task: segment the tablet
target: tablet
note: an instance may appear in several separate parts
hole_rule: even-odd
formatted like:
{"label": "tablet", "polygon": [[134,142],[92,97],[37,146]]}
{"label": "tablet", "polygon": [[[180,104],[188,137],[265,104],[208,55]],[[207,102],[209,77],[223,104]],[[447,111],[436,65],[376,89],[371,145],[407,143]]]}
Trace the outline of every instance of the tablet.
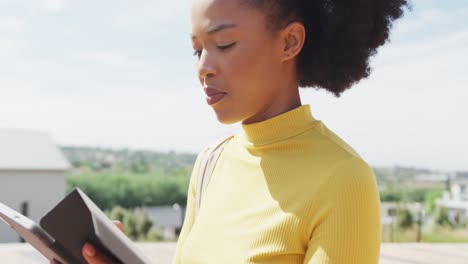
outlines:
{"label": "tablet", "polygon": [[87,262],[82,254],[82,249],[85,242],[89,242],[95,246],[97,250],[105,255],[115,264],[148,264],[150,262],[133,242],[113,224],[111,220],[103,213],[85,193],[78,188],[74,188],[71,192],[66,195],[59,203],[41,218],[40,223],[36,223],[30,219],[3,204],[0,204],[0,217],[10,226],[26,241],[34,247],[49,260],[54,259],[64,264],[86,264]]}
{"label": "tablet", "polygon": [[40,226],[52,237],[56,240],[56,244],[61,245],[64,250],[71,259],[73,264],[85,264],[87,263],[82,254],[82,248],[85,242],[90,242],[97,250],[105,255],[115,264],[148,264],[150,262],[136,245],[112,222],[82,190],[75,188],[40,220]]}
{"label": "tablet", "polygon": [[17,232],[16,233],[35,248],[44,256],[49,260],[53,260],[54,259],[61,262],[63,264],[73,264],[67,261],[67,257],[63,256],[63,252],[58,248],[58,244],[55,241],[46,231],[33,221],[9,207],[0,202],[0,219],[2,220],[13,229]]}

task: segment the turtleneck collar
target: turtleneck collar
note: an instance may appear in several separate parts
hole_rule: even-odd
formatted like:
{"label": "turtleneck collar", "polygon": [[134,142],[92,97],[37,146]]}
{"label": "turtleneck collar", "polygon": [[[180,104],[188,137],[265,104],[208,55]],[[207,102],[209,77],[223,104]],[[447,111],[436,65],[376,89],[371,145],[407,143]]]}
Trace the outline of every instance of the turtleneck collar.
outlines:
{"label": "turtleneck collar", "polygon": [[248,125],[242,124],[243,134],[247,142],[255,146],[265,145],[280,141],[284,139],[292,137],[300,133],[309,127],[315,120],[311,112],[309,105],[303,105],[294,109],[271,118],[257,123],[247,124]]}

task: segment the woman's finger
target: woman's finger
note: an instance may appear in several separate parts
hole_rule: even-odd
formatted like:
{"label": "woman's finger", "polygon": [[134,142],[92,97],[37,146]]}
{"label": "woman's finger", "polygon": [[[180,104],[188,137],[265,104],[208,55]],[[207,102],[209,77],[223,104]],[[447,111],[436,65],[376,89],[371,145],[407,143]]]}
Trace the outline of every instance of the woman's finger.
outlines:
{"label": "woman's finger", "polygon": [[121,222],[118,220],[113,220],[113,222],[124,234],[125,232],[124,227],[122,223],[123,222]]}
{"label": "woman's finger", "polygon": [[[86,261],[90,264],[105,264],[112,263],[110,259],[108,257],[101,253],[96,250],[94,246],[89,243],[85,243],[85,244],[82,249],[82,253]],[[113,223],[124,233],[125,233],[123,223],[117,220],[113,220]],[[53,264],[59,264],[57,263],[50,263]]]}
{"label": "woman's finger", "polygon": [[84,247],[83,245],[82,253],[84,257],[88,264],[110,264],[112,263],[110,259],[101,253],[97,251],[96,250],[94,246],[93,246],[89,243],[85,243]]}

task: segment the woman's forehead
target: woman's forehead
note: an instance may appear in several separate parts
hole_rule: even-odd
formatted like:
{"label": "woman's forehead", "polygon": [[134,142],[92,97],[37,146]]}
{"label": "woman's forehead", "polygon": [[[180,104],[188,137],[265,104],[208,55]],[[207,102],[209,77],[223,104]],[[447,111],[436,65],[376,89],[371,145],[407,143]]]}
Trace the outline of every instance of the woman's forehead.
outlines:
{"label": "woman's forehead", "polygon": [[251,25],[252,20],[257,20],[259,15],[258,11],[241,4],[241,0],[192,0],[192,30],[196,31],[200,30],[207,31],[211,28],[223,24],[235,24],[240,26],[244,24],[248,24]]}
{"label": "woman's forehead", "polygon": [[192,0],[192,6],[195,7],[219,7],[236,5],[237,7],[241,2],[243,0]]}
{"label": "woman's forehead", "polygon": [[192,20],[209,17],[207,18],[216,19],[234,17],[237,12],[238,14],[239,4],[239,0],[192,0]]}

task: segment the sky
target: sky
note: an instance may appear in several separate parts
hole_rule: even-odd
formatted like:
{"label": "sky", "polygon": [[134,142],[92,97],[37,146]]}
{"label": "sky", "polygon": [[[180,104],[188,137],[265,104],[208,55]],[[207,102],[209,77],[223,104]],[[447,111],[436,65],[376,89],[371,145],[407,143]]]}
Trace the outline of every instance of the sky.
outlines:
{"label": "sky", "polygon": [[[211,108],[206,104],[203,91],[197,80],[195,63],[190,38],[190,2],[159,0],[99,0],[0,0],[0,128],[14,128],[49,132],[55,142],[61,145],[140,149],[197,153],[201,148],[228,133],[240,133],[241,124],[227,125],[220,124]],[[445,171],[468,170],[468,123],[465,117],[468,112],[468,2],[464,0],[414,0],[412,10],[394,24],[390,40],[371,61],[372,74],[338,98],[327,92],[310,88],[301,90],[302,103],[310,105],[314,116],[347,142],[372,166],[411,166]]]}

